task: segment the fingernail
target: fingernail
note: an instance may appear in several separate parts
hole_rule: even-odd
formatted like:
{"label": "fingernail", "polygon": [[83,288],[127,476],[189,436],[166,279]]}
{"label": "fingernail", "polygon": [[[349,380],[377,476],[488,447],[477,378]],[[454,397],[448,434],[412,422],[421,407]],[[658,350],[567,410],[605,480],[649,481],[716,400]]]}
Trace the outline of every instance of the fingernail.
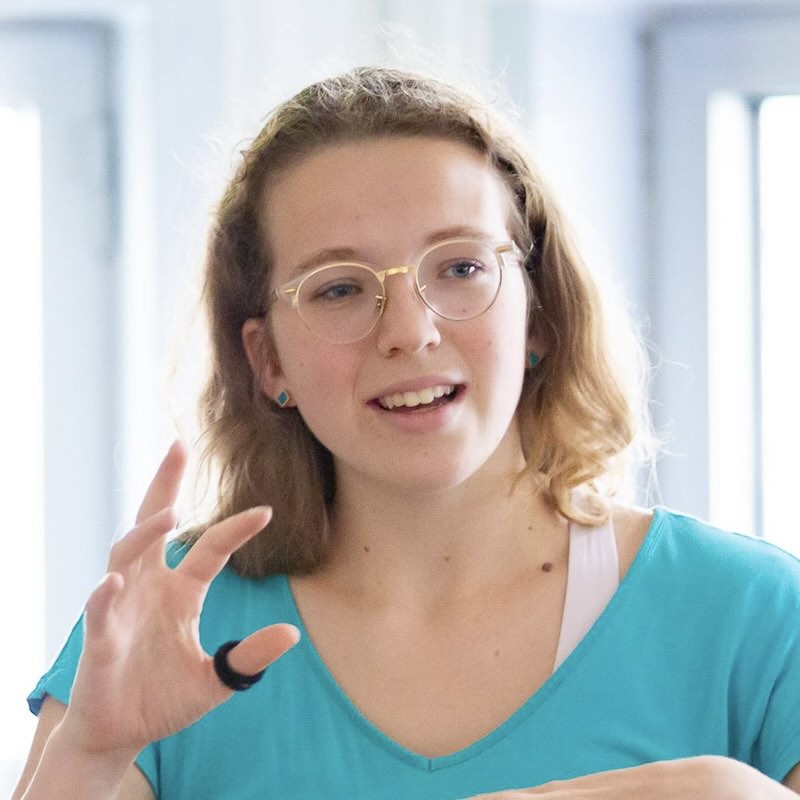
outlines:
{"label": "fingernail", "polygon": [[257,515],[263,516],[266,524],[271,518],[273,510],[271,506],[265,505],[261,506],[256,506],[251,508],[250,512]]}
{"label": "fingernail", "polygon": [[173,454],[177,452],[187,452],[188,449],[181,438],[176,438],[172,443],[169,449],[169,453]]}

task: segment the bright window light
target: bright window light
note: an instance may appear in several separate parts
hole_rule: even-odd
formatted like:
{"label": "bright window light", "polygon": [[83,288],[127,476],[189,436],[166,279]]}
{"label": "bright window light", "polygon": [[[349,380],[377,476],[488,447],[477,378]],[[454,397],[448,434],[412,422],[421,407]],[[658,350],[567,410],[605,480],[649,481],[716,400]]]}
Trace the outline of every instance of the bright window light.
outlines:
{"label": "bright window light", "polygon": [[730,92],[713,95],[708,108],[708,258],[710,521],[721,526],[761,535],[800,556],[800,537],[789,524],[798,471],[797,455],[800,450],[800,432],[796,424],[796,380],[797,304],[800,287],[800,96],[771,96],[757,104]]}
{"label": "bright window light", "polygon": [[726,93],[712,95],[708,108],[707,162],[708,166],[708,282],[709,466],[709,521],[723,528],[754,533],[758,525],[756,483],[754,386],[753,229],[754,203],[751,172],[751,109],[738,95]]}
{"label": "bright window light", "polygon": [[43,484],[43,356],[40,172],[41,168],[39,116],[34,110],[0,107],[0,323],[0,352],[3,367],[4,389],[0,396],[0,484],[3,494],[3,557],[0,561],[0,623],[9,651],[3,662],[3,678],[0,684],[0,787],[18,775],[36,722],[23,702],[31,686],[32,677],[43,672],[45,640],[44,609]]}
{"label": "bright window light", "polygon": [[793,524],[799,469],[800,439],[797,418],[799,381],[797,375],[797,344],[800,340],[798,306],[800,295],[800,96],[777,96],[766,99],[761,105],[759,116],[760,201],[761,319],[762,452],[763,468],[763,519],[764,535],[786,549],[800,555],[800,533]]}

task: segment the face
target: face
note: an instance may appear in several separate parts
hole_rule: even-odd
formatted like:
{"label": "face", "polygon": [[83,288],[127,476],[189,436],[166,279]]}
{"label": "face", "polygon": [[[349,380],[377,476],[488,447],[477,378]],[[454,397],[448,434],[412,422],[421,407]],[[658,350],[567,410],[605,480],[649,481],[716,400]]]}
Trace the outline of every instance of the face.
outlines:
{"label": "face", "polygon": [[[350,344],[331,344],[314,334],[287,302],[273,303],[270,322],[247,321],[242,336],[252,363],[256,360],[261,324],[270,324],[274,351],[262,389],[274,399],[286,389],[312,432],[333,453],[338,483],[361,480],[428,494],[455,486],[486,471],[508,474],[522,467],[518,433],[514,419],[524,373],[526,343],[526,294],[522,267],[512,258],[504,266],[501,290],[492,308],[472,320],[454,321],[441,318],[423,304],[408,273],[386,277],[386,301],[382,316],[368,336]],[[337,145],[318,151],[284,173],[268,194],[263,214],[274,266],[272,288],[298,277],[298,270],[341,260],[365,262],[378,269],[414,263],[422,252],[437,240],[466,237],[508,242],[509,193],[485,159],[466,145],[441,139],[391,137]]]}

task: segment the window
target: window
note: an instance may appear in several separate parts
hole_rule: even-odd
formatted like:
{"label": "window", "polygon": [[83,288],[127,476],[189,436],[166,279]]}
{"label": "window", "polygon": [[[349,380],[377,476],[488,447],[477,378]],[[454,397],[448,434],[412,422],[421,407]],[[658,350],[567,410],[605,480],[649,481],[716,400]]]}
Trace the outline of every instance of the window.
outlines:
{"label": "window", "polygon": [[792,343],[797,340],[793,305],[799,289],[800,241],[795,227],[800,216],[800,96],[777,96],[753,99],[726,92],[710,97],[708,125],[708,208],[710,516],[722,521],[742,520],[748,529],[762,531],[787,549],[800,549],[785,521],[792,518],[790,506],[800,437],[796,434]]}
{"label": "window", "polygon": [[9,649],[0,686],[0,796],[9,796],[21,770],[35,721],[25,707],[25,696],[70,629],[88,593],[101,576],[117,516],[113,491],[116,340],[114,321],[113,201],[115,188],[107,145],[111,117],[108,106],[108,34],[100,24],[38,22],[0,24],[0,345],[3,367],[3,390],[0,394],[0,493],[3,499],[3,558],[0,564],[0,623]]}
{"label": "window", "polygon": [[5,456],[0,461],[0,485],[7,500],[3,502],[3,557],[0,561],[0,607],[14,612],[3,616],[3,635],[14,655],[5,659],[0,690],[0,781],[10,789],[34,728],[34,720],[21,701],[30,689],[31,676],[42,671],[45,661],[44,568],[44,533],[42,271],[40,245],[41,214],[40,177],[41,166],[40,121],[35,109],[0,106],[0,262],[3,266],[0,293],[0,360],[3,365],[4,389],[0,396],[0,438]]}
{"label": "window", "polygon": [[687,509],[722,526],[762,535],[800,555],[800,532],[793,530],[791,505],[798,447],[793,368],[798,332],[793,329],[800,268],[800,147],[800,14],[745,17],[676,15],[656,24],[651,35],[651,60],[654,96],[653,115],[653,329],[665,362],[655,387],[663,412],[660,423],[674,430],[670,453],[660,471],[665,503]]}
{"label": "window", "polygon": [[800,472],[800,429],[798,425],[798,361],[797,346],[800,341],[798,306],[800,299],[800,124],[800,95],[767,97],[759,106],[757,131],[759,175],[757,201],[760,236],[759,252],[760,340],[761,497],[763,531],[778,543],[800,555],[800,533],[795,522],[797,477]]}

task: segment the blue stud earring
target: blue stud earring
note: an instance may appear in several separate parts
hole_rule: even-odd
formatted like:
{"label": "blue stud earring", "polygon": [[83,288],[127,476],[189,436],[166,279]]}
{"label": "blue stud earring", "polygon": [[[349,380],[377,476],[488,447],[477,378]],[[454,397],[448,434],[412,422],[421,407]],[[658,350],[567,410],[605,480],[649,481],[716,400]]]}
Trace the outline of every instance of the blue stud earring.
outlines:
{"label": "blue stud earring", "polygon": [[529,351],[526,356],[527,364],[528,369],[532,369],[536,367],[540,360],[539,355],[534,351]]}
{"label": "blue stud earring", "polygon": [[277,397],[277,403],[281,408],[285,408],[291,400],[291,398],[288,392],[283,389]]}

